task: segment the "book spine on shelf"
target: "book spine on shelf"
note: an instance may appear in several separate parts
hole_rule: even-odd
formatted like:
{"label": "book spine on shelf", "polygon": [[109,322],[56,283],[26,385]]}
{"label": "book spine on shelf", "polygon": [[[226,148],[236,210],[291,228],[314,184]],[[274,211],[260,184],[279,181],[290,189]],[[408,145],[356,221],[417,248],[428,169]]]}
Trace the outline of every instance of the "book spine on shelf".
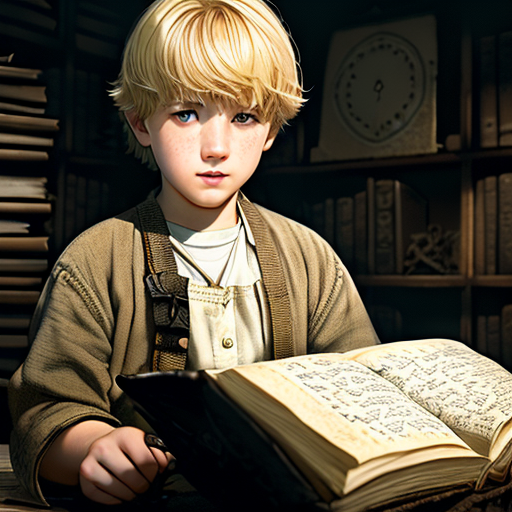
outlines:
{"label": "book spine on shelf", "polygon": [[508,369],[512,368],[512,304],[507,304],[502,308],[501,315],[501,334],[502,356],[503,365],[507,367]]}
{"label": "book spine on shelf", "polygon": [[486,252],[485,239],[485,196],[484,179],[480,179],[476,182],[475,191],[475,203],[474,216],[475,236],[474,238],[475,266],[474,270],[476,275],[484,275],[486,272],[485,256]]}
{"label": "book spine on shelf", "polygon": [[42,277],[28,277],[6,276],[0,276],[0,286],[5,287],[22,287],[27,288],[40,286],[42,283]]}
{"label": "book spine on shelf", "polygon": [[24,290],[0,290],[0,304],[19,304],[32,305],[36,304],[38,299],[40,295],[40,291]]}
{"label": "book spine on shelf", "polygon": [[366,185],[367,199],[367,232],[368,236],[367,240],[368,258],[368,274],[372,275],[376,273],[375,258],[375,181],[373,177],[368,177]]}
{"label": "book spine on shelf", "polygon": [[52,147],[54,143],[53,139],[49,138],[23,135],[6,133],[0,133],[0,144],[15,145],[38,146],[48,147]]}
{"label": "book spine on shelf", "polygon": [[354,199],[354,248],[355,272],[359,275],[366,275],[368,272],[368,239],[367,216],[367,191],[365,190],[355,194]]}
{"label": "book spine on shelf", "polygon": [[498,268],[500,274],[512,274],[512,173],[504,173],[499,176],[498,181]]}
{"label": "book spine on shelf", "polygon": [[394,187],[394,180],[382,179],[375,182],[375,269],[377,274],[394,274],[396,271],[395,254],[395,215],[394,210],[395,206]]}
{"label": "book spine on shelf", "polygon": [[486,274],[492,275],[496,274],[496,260],[497,238],[497,176],[487,176],[484,180],[485,195],[484,198],[485,220],[485,252]]}
{"label": "book spine on shelf", "polygon": [[45,259],[18,259],[0,258],[0,272],[17,273],[15,272],[26,273],[38,273],[46,271],[48,267],[48,261]]}
{"label": "book spine on shelf", "polygon": [[489,315],[487,319],[487,355],[492,359],[498,363],[501,359],[501,336],[500,315]]}
{"label": "book spine on shelf", "polygon": [[0,219],[0,234],[29,234],[30,224],[26,222],[13,220],[4,220]]}
{"label": "book spine on shelf", "polygon": [[31,317],[30,315],[11,315],[13,316],[5,315],[0,315],[0,328],[4,329],[21,330],[26,330],[29,328]]}
{"label": "book spine on shelf", "polygon": [[477,315],[476,336],[476,349],[479,353],[483,355],[487,355],[488,351],[487,344],[487,315]]}
{"label": "book spine on shelf", "polygon": [[325,201],[320,202],[316,203],[311,206],[311,226],[313,230],[321,236],[324,237],[325,221]]}
{"label": "book spine on shelf", "polygon": [[44,252],[48,251],[48,237],[0,237],[0,251],[19,252],[27,251],[34,252]]}
{"label": "book spine on shelf", "polygon": [[2,111],[15,112],[31,114],[38,115],[43,115],[45,112],[45,108],[35,107],[31,107],[24,105],[16,104],[12,103],[0,102],[0,112]]}
{"label": "book spine on shelf", "polygon": [[335,204],[333,198],[326,198],[324,202],[324,223],[323,236],[328,243],[334,248],[335,230]]}
{"label": "book spine on shelf", "polygon": [[351,197],[342,197],[337,199],[336,204],[336,224],[335,249],[345,266],[351,271],[353,267],[354,259],[354,199]]}
{"label": "book spine on shelf", "polygon": [[40,118],[29,116],[25,116],[6,114],[0,114],[0,127],[22,129],[36,131],[59,131],[58,121],[57,119],[45,118]]}
{"label": "book spine on shelf", "polygon": [[24,348],[28,347],[28,338],[26,335],[6,334],[0,334],[0,348]]}
{"label": "book spine on shelf", "polygon": [[489,36],[480,38],[480,146],[484,148],[495,147],[498,145],[498,119],[497,84],[496,82],[497,72],[496,59],[497,61],[496,36]]}
{"label": "book spine on shelf", "polygon": [[504,32],[499,35],[498,59],[499,95],[499,146],[508,146],[512,145],[512,32]]}
{"label": "book spine on shelf", "polygon": [[18,78],[32,80],[37,80],[42,72],[42,70],[38,69],[21,68],[17,67],[7,66],[0,65],[0,77],[14,78]]}
{"label": "book spine on shelf", "polygon": [[0,149],[0,160],[13,161],[46,161],[50,158],[48,152],[42,151],[23,150],[15,149]]}
{"label": "book spine on shelf", "polygon": [[0,84],[0,97],[11,99],[21,100],[40,103],[46,103],[47,100],[45,92],[46,86],[18,85]]}
{"label": "book spine on shelf", "polygon": [[5,202],[1,201],[0,204],[0,213],[3,214],[7,213],[14,214],[51,214],[51,203],[35,203],[13,202]]}

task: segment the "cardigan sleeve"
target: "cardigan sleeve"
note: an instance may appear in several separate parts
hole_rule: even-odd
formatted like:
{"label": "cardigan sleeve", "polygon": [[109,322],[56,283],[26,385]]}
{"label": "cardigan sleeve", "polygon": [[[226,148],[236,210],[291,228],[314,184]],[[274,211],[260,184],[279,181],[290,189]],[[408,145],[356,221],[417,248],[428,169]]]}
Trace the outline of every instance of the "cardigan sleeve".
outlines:
{"label": "cardigan sleeve", "polygon": [[37,480],[39,464],[45,451],[53,440],[66,428],[78,422],[89,419],[100,419],[115,426],[120,423],[111,413],[111,405],[108,392],[112,386],[112,379],[108,370],[112,347],[109,341],[113,329],[112,312],[107,310],[98,298],[97,294],[80,273],[79,269],[58,262],[47,283],[37,307],[31,326],[32,347],[26,360],[11,379],[9,397],[13,426],[10,448],[14,470],[19,479],[31,494],[44,502]]}

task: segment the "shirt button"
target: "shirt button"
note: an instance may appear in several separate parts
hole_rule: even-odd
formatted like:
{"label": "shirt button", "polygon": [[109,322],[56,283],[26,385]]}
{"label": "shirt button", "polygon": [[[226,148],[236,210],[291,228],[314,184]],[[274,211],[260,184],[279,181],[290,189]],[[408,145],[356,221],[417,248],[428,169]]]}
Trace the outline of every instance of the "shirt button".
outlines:
{"label": "shirt button", "polygon": [[232,339],[230,338],[224,338],[222,341],[222,346],[227,349],[229,349],[233,347],[234,343]]}

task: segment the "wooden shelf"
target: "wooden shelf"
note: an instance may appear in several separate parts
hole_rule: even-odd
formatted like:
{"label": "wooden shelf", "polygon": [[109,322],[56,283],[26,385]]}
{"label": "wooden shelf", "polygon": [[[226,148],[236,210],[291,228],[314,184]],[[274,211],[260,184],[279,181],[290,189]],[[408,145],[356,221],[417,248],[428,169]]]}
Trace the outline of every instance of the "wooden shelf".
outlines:
{"label": "wooden shelf", "polygon": [[463,287],[467,285],[468,281],[466,277],[459,275],[413,275],[409,276],[395,275],[369,275],[367,276],[359,276],[355,277],[355,281],[358,286],[369,287],[409,287],[432,288],[459,287]]}
{"label": "wooden shelf", "polygon": [[512,287],[512,275],[479,275],[474,277],[470,279],[470,285],[477,287]]}

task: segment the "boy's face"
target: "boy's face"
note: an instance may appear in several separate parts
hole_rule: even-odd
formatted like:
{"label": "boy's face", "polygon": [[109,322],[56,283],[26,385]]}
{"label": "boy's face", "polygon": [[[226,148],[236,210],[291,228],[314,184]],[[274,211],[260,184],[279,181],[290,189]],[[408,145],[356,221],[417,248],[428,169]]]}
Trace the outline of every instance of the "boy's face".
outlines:
{"label": "boy's face", "polygon": [[207,99],[204,105],[193,103],[176,103],[160,108],[142,124],[127,116],[140,143],[144,146],[151,146],[154,155],[162,174],[164,195],[174,203],[200,215],[200,209],[217,209],[227,205],[235,211],[237,191],[251,177],[259,162],[262,152],[271,147],[274,137],[269,137],[270,123],[259,122],[257,113],[235,104],[221,105]]}

